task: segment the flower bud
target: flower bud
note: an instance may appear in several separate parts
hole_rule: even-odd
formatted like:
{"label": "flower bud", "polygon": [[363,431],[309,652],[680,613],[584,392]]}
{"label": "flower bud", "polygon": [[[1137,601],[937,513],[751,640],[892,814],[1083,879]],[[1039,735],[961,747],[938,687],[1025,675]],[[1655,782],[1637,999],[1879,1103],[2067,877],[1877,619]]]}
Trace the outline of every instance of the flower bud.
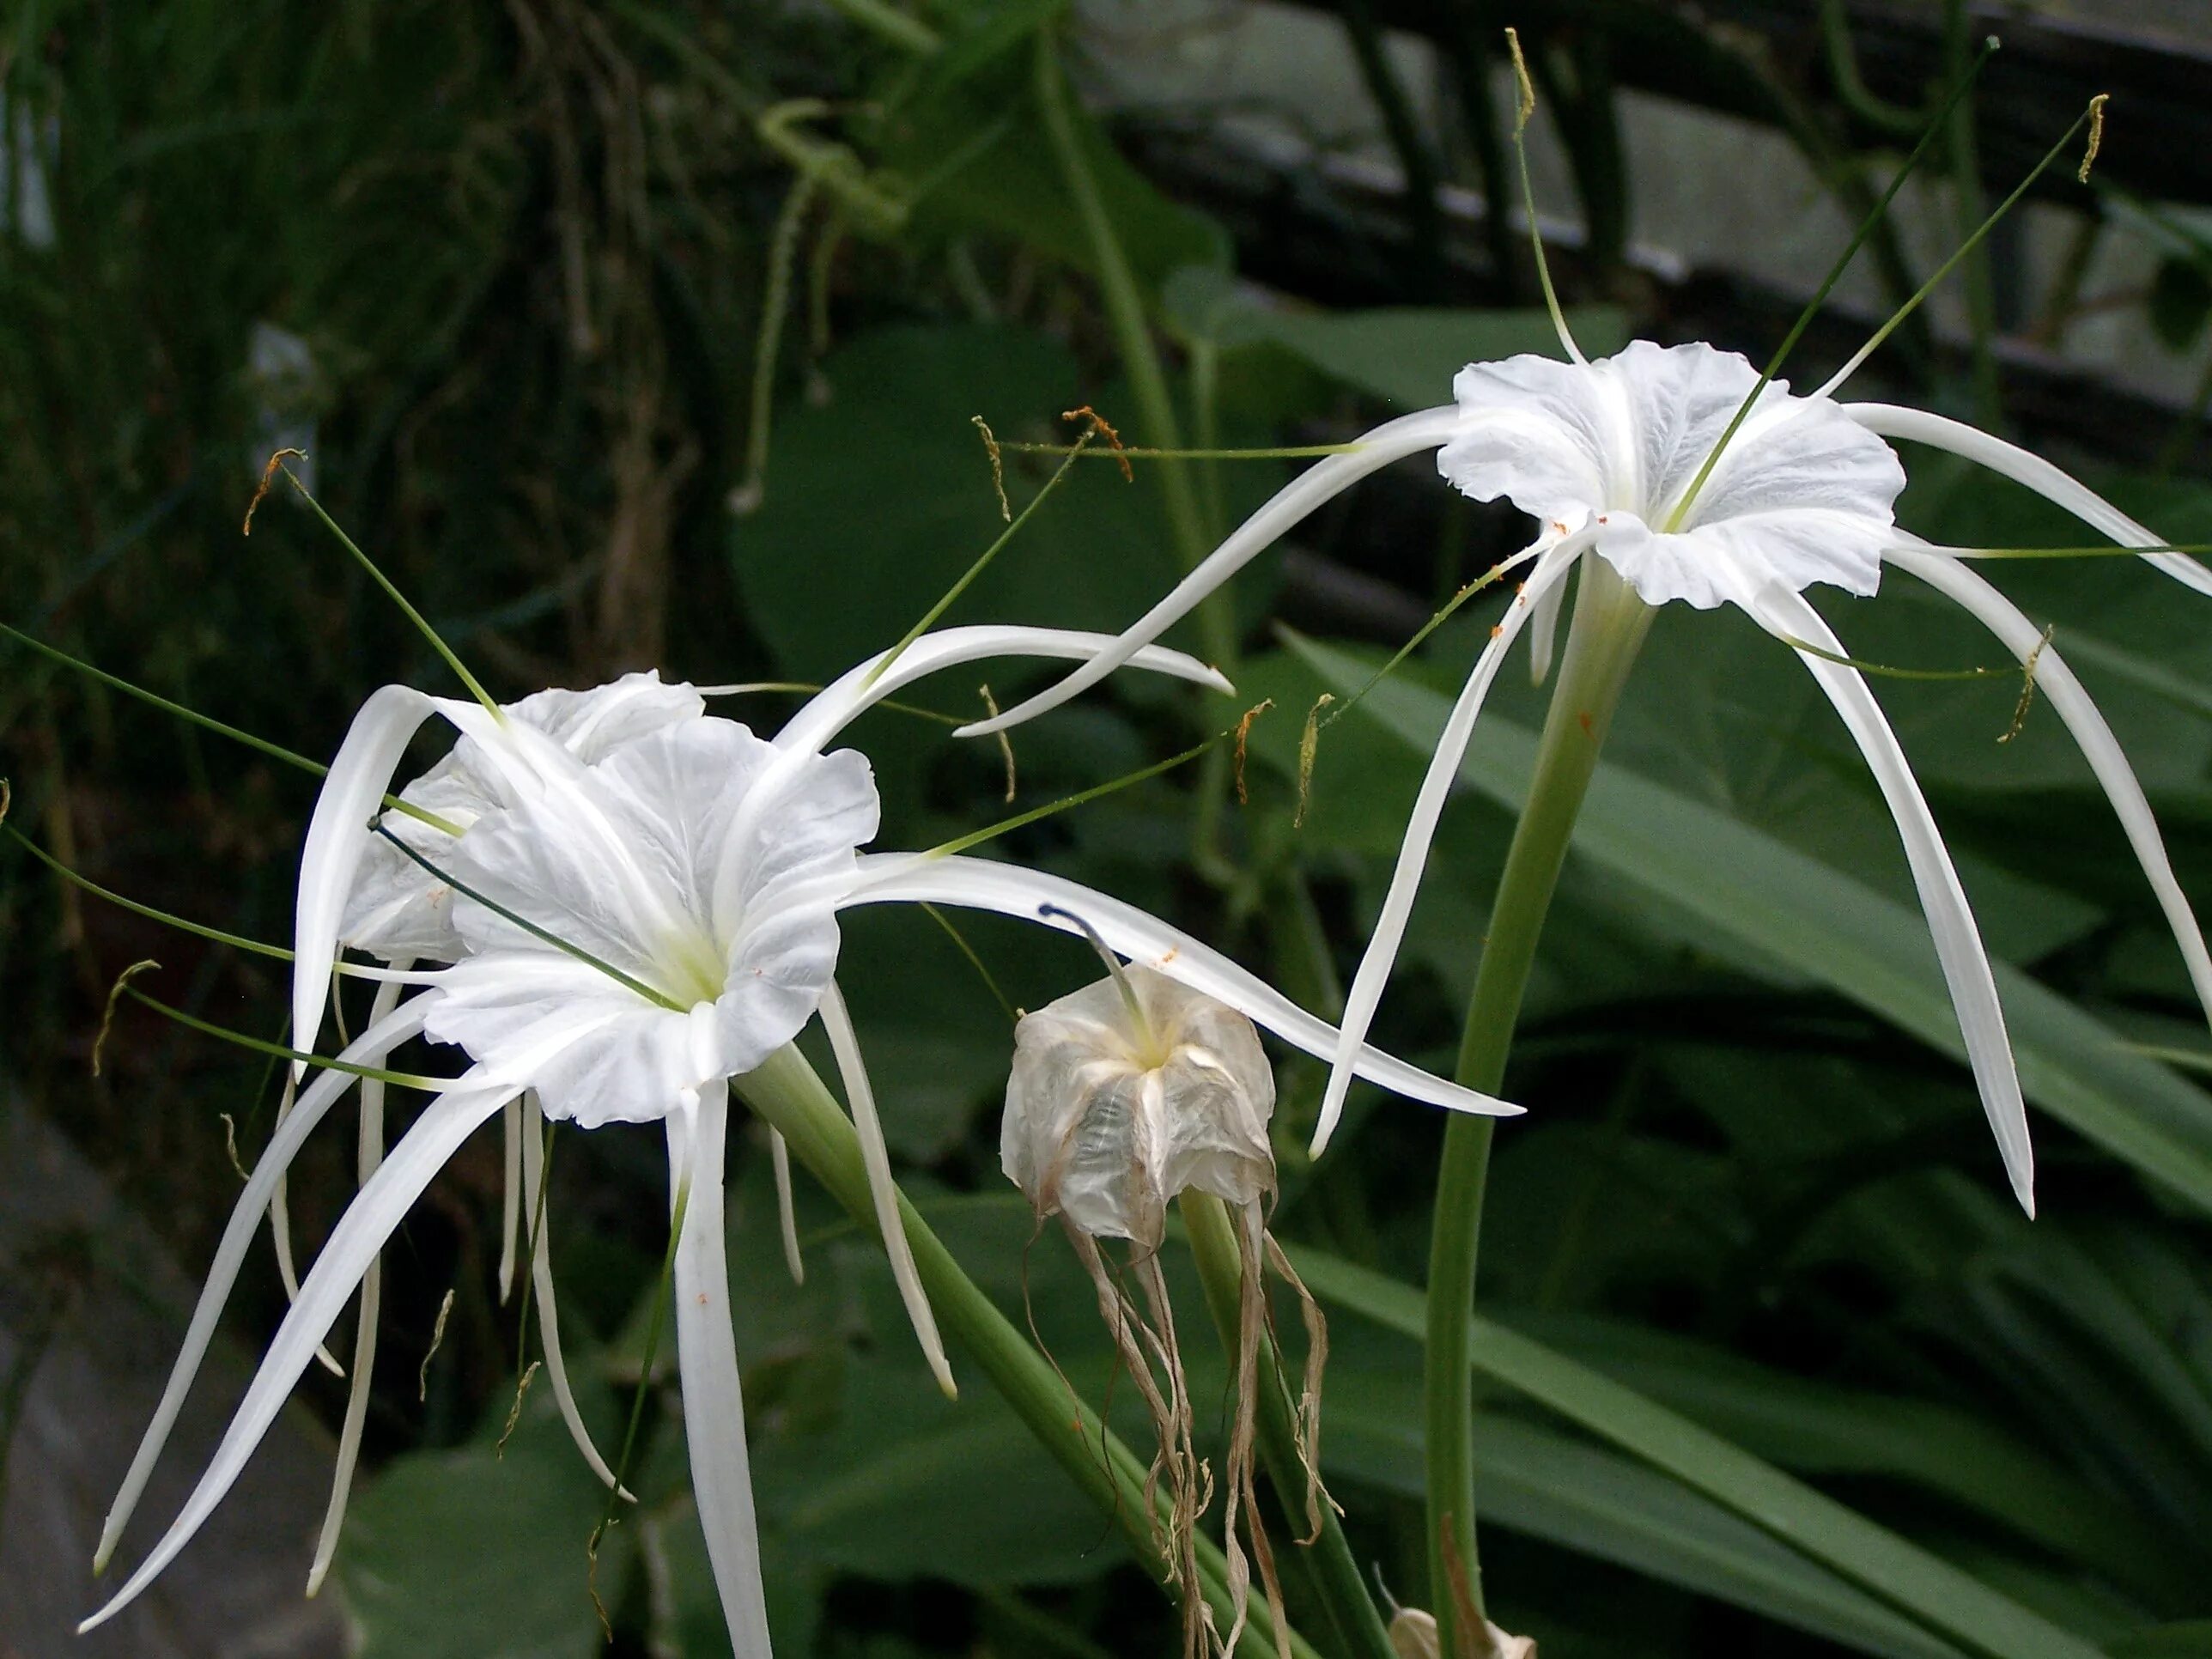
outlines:
{"label": "flower bud", "polygon": [[1162,1242],[1167,1203],[1186,1189],[1213,1194],[1241,1210],[1273,1192],[1276,1170],[1267,1130],[1274,1103],[1273,1077],[1251,1022],[1242,1014],[1152,969],[1133,965],[1024,1017],[1018,1024],[1002,1132],[1002,1166],[1042,1217],[1058,1213],[1085,1237],[1124,1238],[1147,1252]]}

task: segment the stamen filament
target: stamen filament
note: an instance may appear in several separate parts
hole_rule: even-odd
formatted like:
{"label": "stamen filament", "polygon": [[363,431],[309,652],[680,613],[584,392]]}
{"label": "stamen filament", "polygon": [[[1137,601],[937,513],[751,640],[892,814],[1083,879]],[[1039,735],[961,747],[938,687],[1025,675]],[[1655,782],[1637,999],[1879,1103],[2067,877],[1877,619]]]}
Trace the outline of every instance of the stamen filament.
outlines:
{"label": "stamen filament", "polygon": [[247,1049],[280,1059],[434,1094],[451,1087],[453,1080],[395,1072],[300,1051],[209,1022],[161,1001],[128,984],[118,984],[118,990],[155,1012],[188,1028]]}
{"label": "stamen filament", "polygon": [[279,467],[318,518],[437,652],[474,698],[495,719],[503,723],[506,717],[501,708],[437,632],[398,587],[333,520],[288,465],[283,464],[287,455],[307,459],[303,451],[283,448],[271,456],[270,465]]}
{"label": "stamen filament", "polygon": [[1048,903],[1038,906],[1036,913],[1040,918],[1058,918],[1067,921],[1084,935],[1103,963],[1120,994],[1141,1045],[1148,1057],[1160,1056],[1157,1036],[1121,961],[1094,927],[1080,915],[1060,906]]}
{"label": "stamen filament", "polygon": [[1785,634],[1775,635],[1781,642],[1807,654],[1879,677],[1919,681],[1960,681],[2015,678],[2023,672],[2020,666],[1978,666],[1956,670],[1912,669],[1873,662],[1832,651]]}
{"label": "stamen filament", "polygon": [[1050,803],[1040,805],[940,844],[916,855],[922,860],[933,860],[955,854],[1037,821],[1166,773],[1197,757],[1234,736],[1232,727],[1172,757]]}
{"label": "stamen filament", "polygon": [[1125,445],[1119,450],[1087,450],[1084,444],[1063,445],[1000,441],[998,447],[1002,452],[1072,457],[1081,453],[1103,459],[1224,460],[1317,459],[1358,453],[1363,446],[1358,442],[1249,448],[1186,447],[1172,448]]}
{"label": "stamen filament", "polygon": [[1587,367],[1588,361],[1571,336],[1549,270],[1536,209],[1525,143],[1525,129],[1537,102],[1516,27],[1507,27],[1504,31],[1516,80],[1517,100],[1512,140],[1516,154],[1523,209],[1528,221],[1530,242],[1546,306],[1559,341],[1569,357],[1577,367]]}
{"label": "stamen filament", "polygon": [[[1700,466],[1682,498],[1668,517],[1663,528],[1669,533],[1678,531],[1729,445],[1848,269],[1852,260],[1881,222],[1901,188],[1925,155],[1997,46],[1994,36],[1984,39],[1984,47],[1931,117],[1921,137],[1832,266]],[[1893,318],[1866,350],[1905,319],[1927,291],[1925,288]],[[1829,396],[1843,377],[1838,375],[1814,398]],[[1940,281],[1948,264],[1930,282]]]}
{"label": "stamen filament", "polygon": [[1091,415],[1092,425],[1079,438],[1058,469],[999,535],[923,616],[872,669],[860,689],[864,692],[872,686],[921,635],[927,632],[989,565],[1066,476],[1074,461],[1103,427],[1096,414]]}
{"label": "stamen filament", "polygon": [[1905,320],[1911,316],[1943,280],[1973,252],[2033,185],[2070,146],[2075,136],[2092,118],[2094,104],[2072,125],[1964,242],[1819,391],[1811,395],[1816,400],[1831,397]]}
{"label": "stamen filament", "polygon": [[369,827],[435,879],[520,927],[535,938],[599,970],[628,989],[672,1012],[685,1012],[687,1006],[467,885],[432,862],[402,841],[379,820]]}
{"label": "stamen filament", "polygon": [[[74,670],[155,708],[252,749],[278,761],[317,777],[328,775],[329,767],[275,743],[208,716],[75,657],[1,622],[0,634],[60,665]],[[386,810],[396,811],[449,835],[459,836],[464,829],[413,804],[387,794],[383,800]]]}

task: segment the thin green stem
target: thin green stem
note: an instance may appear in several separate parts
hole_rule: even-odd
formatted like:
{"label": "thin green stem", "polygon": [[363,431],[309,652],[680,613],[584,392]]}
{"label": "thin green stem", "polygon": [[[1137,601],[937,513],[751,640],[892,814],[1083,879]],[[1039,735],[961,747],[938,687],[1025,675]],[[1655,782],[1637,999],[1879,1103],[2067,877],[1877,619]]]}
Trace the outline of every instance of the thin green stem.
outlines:
{"label": "thin green stem", "polygon": [[1095,424],[1081,436],[1043,486],[1028,501],[1018,514],[1008,520],[1000,533],[892,647],[882,656],[863,682],[863,690],[872,686],[921,635],[925,635],[986,569],[1066,477],[1078,455],[1083,453],[1099,428]]}
{"label": "thin green stem", "polygon": [[[1456,1073],[1459,1082],[1492,1094],[1499,1088],[1530,969],[1573,827],[1623,686],[1653,614],[1602,559],[1587,558],[1582,563],[1575,616],[1540,741],[1529,793],[1502,872],[1464,1030]],[[1492,1126],[1489,1117],[1454,1115],[1446,1127],[1432,1228],[1425,1373],[1431,1602],[1444,1633],[1444,1654],[1483,1652],[1480,1632],[1453,1639],[1455,1583],[1463,1583],[1472,1607],[1483,1608],[1474,1501],[1473,1389],[1468,1344]],[[1449,1534],[1458,1559],[1447,1559],[1443,1542]]]}
{"label": "thin green stem", "polygon": [[[1972,384],[1979,423],[1993,429],[2002,417],[2002,398],[1995,350],[1996,317],[1992,274],[1987,252],[1976,238],[1964,270],[1962,283],[1971,340]],[[1981,218],[1984,201],[1979,177],[1974,106],[1972,98],[1961,97],[1950,105],[1948,126],[1954,214],[1960,236],[1970,239]],[[1954,81],[1964,81],[1972,47],[1973,22],[1965,0],[1944,0],[1945,49],[1948,69]]]}
{"label": "thin green stem", "polygon": [[[1067,91],[1057,54],[1058,33],[1048,27],[1036,33],[1035,77],[1040,110],[1063,180],[1091,244],[1100,287],[1121,362],[1135,396],[1145,436],[1164,449],[1182,448],[1180,426],[1136,276],[1108,211],[1069,107]],[[1172,465],[1161,474],[1170,530],[1184,568],[1194,568],[1209,551],[1199,506],[1188,474]],[[1233,616],[1224,594],[1216,592],[1200,605],[1200,622],[1203,648],[1209,659],[1232,677],[1236,643]]]}
{"label": "thin green stem", "polygon": [[118,982],[117,989],[158,1014],[187,1028],[257,1053],[436,1095],[453,1086],[453,1079],[400,1073],[307,1053],[254,1037],[200,1018],[151,997],[126,983]]}
{"label": "thin green stem", "polygon": [[326,511],[298,476],[283,460],[286,453],[301,454],[297,452],[279,451],[271,459],[331,535],[386,595],[437,653],[472,696],[495,720],[504,721],[505,714],[497,702],[406,596]]}
{"label": "thin green stem", "polygon": [[[1973,61],[1954,77],[1952,88],[1921,137],[1800,313],[1753,388],[1739,406],[1668,519],[1667,530],[1679,529],[1728,447],[1865,244],[1885,222],[1890,205],[1932,146],[1951,112],[1963,106],[1966,93],[1996,46],[1990,41]],[[1917,295],[1908,301],[1875,339],[1903,320],[1918,303]]]}
{"label": "thin green stem", "polygon": [[[1397,1659],[1334,1507],[1323,1499],[1319,1537],[1291,1553],[1305,1571],[1311,1587],[1335,1626],[1339,1653],[1366,1659]],[[1220,1198],[1186,1190],[1177,1203],[1212,1317],[1234,1376],[1238,1358],[1243,1265],[1233,1219]],[[1263,1333],[1257,1360],[1255,1418],[1260,1449],[1282,1510],[1294,1534],[1303,1539],[1308,1525],[1297,1512],[1297,1498],[1307,1490],[1308,1480],[1279,1352],[1271,1334]]]}
{"label": "thin green stem", "polygon": [[[1124,1532],[1138,1558],[1159,1576],[1159,1556],[1154,1540],[1155,1510],[1146,1500],[1146,1466],[1081,1401],[1073,1401],[1063,1379],[969,1276],[903,1194],[897,1200],[915,1264],[942,1331],[957,1343],[1076,1485]],[[787,1045],[759,1068],[733,1080],[738,1095],[784,1138],[790,1149],[867,1232],[876,1229],[874,1202],[854,1126],[803,1055]],[[1228,1630],[1234,1610],[1225,1590],[1226,1566],[1218,1547],[1202,1537],[1197,1544],[1203,1590],[1222,1630]],[[1248,1626],[1239,1650],[1255,1659],[1273,1659],[1274,1626],[1263,1600],[1248,1596]],[[1311,1644],[1292,1632],[1288,1641],[1295,1659],[1319,1659]]]}

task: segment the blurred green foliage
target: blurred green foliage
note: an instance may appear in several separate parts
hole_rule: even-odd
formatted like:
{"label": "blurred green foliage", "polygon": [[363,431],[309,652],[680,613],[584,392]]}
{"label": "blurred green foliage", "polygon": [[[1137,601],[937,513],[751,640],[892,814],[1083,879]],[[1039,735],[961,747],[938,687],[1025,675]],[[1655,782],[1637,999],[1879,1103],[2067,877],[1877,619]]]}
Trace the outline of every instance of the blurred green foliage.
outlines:
{"label": "blurred green foliage", "polygon": [[[238,533],[266,451],[311,452],[318,492],[504,694],[651,664],[700,681],[821,680],[902,633],[1000,530],[978,414],[1006,441],[1066,441],[1077,404],[1149,436],[1101,301],[1097,252],[1042,135],[1033,64],[1061,9],[23,3],[0,26],[0,617],[163,693],[319,757],[372,684],[440,682],[438,664],[290,501]],[[2134,1044],[2205,1050],[2202,1023],[2148,891],[2057,723],[2035,712],[2008,744],[2019,683],[1882,684],[2004,970],[2024,1082],[2039,1108],[2045,1219],[2010,1209],[1881,801],[1796,665],[1730,619],[1662,617],[1627,700],[1545,942],[1509,1091],[1534,1109],[1499,1134],[1483,1301],[1547,1367],[1485,1380],[1481,1489],[1499,1619],[1547,1656],[1960,1651],[1851,1550],[1949,1565],[2116,1656],[2212,1653],[2212,1101]],[[492,1298],[496,1157],[459,1165],[410,1233],[342,1572],[364,1653],[483,1657],[722,1651],[665,1356],[640,1379],[665,1205],[657,1155],[617,1132],[559,1140],[552,1214],[579,1370],[605,1444],[644,1387],[641,1505],[587,1569],[599,1500],[539,1393],[498,1450],[527,1346]],[[1325,1009],[1355,957],[1449,689],[1490,620],[1483,602],[1324,734],[1302,824],[1297,750],[1304,711],[1380,660],[1371,646],[1517,544],[1511,514],[1448,498],[1431,483],[1377,479],[1299,534],[1350,585],[1286,580],[1278,557],[1240,582],[1239,702],[1136,684],[1085,700],[1015,735],[1016,805],[1031,806],[1181,749],[1271,696],[1240,780],[1249,802],[1194,838],[1226,780],[1194,766],[1012,837],[1001,848],[1174,915]],[[804,1189],[809,1279],[787,1278],[758,1143],[732,1157],[733,1273],[779,1645],[787,1654],[1158,1651],[1173,1616],[1073,1492],[974,1381],[956,1405],[929,1387],[877,1255]],[[1250,250],[1168,196],[1083,116],[1080,142],[1173,370],[1188,432],[1310,442],[1439,400],[1461,362],[1553,348],[1513,269],[1410,260],[1395,301],[1331,311],[1233,279]],[[258,1065],[127,1017],[96,1085],[80,1071],[109,977],[149,952],[168,963],[167,994],[257,1032],[281,1014],[273,979],[0,863],[13,1081],[201,1259],[234,1189],[217,1112],[265,1133],[270,1080]],[[266,938],[284,933],[297,824],[311,784],[11,647],[0,684],[15,823],[133,896]],[[846,925],[849,992],[910,1191],[980,1282],[1121,1419],[1089,1285],[995,1173],[1007,1012],[923,916],[859,915]],[[1279,1231],[1317,1264],[1335,1320],[1326,1465],[1361,1555],[1401,1596],[1424,1595],[1418,1357],[1401,1312],[1420,1274],[1437,1124],[1368,1091],[1327,1164],[1302,1148],[1318,1069],[1284,1064]],[[2001,573],[2057,632],[2136,760],[2188,888],[2212,894],[2212,638],[2192,600],[2118,561]],[[951,619],[1112,628],[1174,578],[1161,468],[1085,459]],[[1511,675],[1449,822],[1379,1038],[1431,1061],[1449,1054],[1541,699]],[[1648,288],[1631,280],[1603,38],[1583,34],[1544,59],[1594,231],[1573,275],[1585,345],[1665,331]],[[882,709],[854,733],[876,763],[890,845],[917,846],[1012,811],[1000,753]],[[1915,457],[1905,519],[1938,539],[2078,540],[2008,488]],[[1832,609],[1863,656],[1919,667],[1989,662],[1995,648],[1897,577],[1875,604]],[[1033,1007],[1090,975],[1079,948],[989,921],[962,931],[1007,998]],[[2179,542],[2212,534],[2201,482],[2100,475],[2122,502]],[[1285,476],[1281,462],[1204,464],[1200,500],[1219,531]],[[2177,346],[2202,332],[2202,274],[2175,253],[2149,299]],[[342,1146],[303,1166],[295,1204],[312,1232],[347,1190]],[[1218,1401],[1194,1285],[1180,1284],[1200,1401]],[[750,411],[766,300],[787,301],[781,349]],[[1864,194],[1857,159],[1799,134],[1846,201]],[[459,1287],[424,1406],[415,1381],[445,1286]],[[1784,1476],[1863,1517],[1865,1534],[1828,1527]],[[1010,453],[1006,487],[1018,507],[1049,463]],[[968,717],[967,684],[925,687],[922,701]],[[1600,1382],[1634,1390],[1650,1417],[1617,1414]],[[1741,1449],[1696,1476],[1705,1431]],[[239,1311],[262,1329],[277,1305],[264,1284]]]}

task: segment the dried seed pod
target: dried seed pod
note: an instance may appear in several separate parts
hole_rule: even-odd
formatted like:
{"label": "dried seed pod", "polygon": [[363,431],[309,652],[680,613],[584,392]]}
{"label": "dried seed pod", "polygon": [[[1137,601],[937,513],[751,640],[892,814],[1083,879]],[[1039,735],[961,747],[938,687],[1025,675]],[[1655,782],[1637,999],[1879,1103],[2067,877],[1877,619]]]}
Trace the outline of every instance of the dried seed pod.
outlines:
{"label": "dried seed pod", "polygon": [[1267,1131],[1276,1095],[1273,1074],[1250,1021],[1234,1010],[1150,969],[1133,965],[1024,1017],[1018,1025],[1002,1135],[1002,1165],[1042,1218],[1061,1213],[1073,1230],[1091,1238],[1123,1237],[1146,1253],[1157,1249],[1164,1236],[1167,1203],[1186,1189],[1214,1194],[1241,1211],[1273,1193],[1276,1170]]}

